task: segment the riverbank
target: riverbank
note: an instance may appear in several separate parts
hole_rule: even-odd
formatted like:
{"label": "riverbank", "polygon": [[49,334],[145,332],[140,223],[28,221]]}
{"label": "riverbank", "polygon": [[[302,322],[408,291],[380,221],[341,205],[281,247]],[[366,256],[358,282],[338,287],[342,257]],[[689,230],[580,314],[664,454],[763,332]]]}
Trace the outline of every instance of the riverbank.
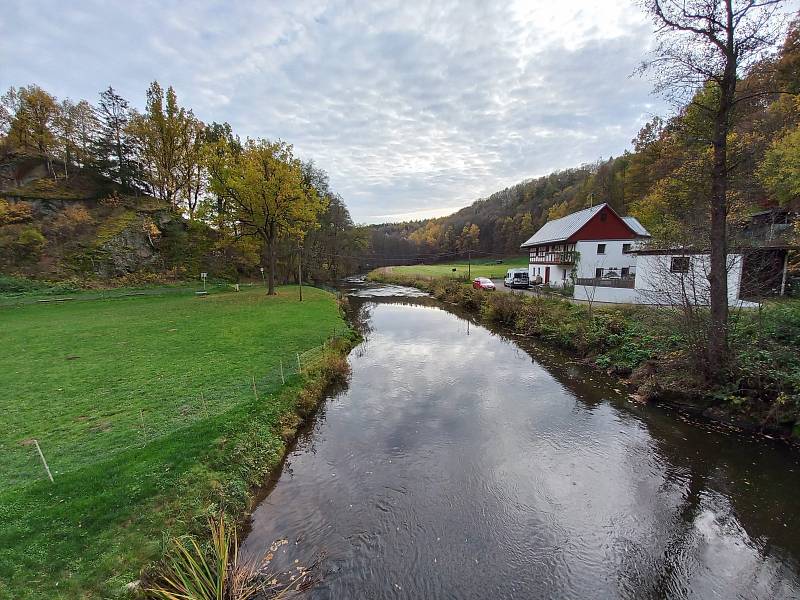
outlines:
{"label": "riverbank", "polygon": [[457,305],[480,317],[484,322],[496,324],[513,333],[541,340],[621,379],[630,386],[637,400],[667,403],[712,420],[800,443],[800,301],[771,302],[758,311],[741,312],[731,319],[733,361],[722,385],[708,386],[697,370],[697,353],[691,349],[696,342],[695,333],[679,311],[637,305],[604,307],[578,305],[559,298],[475,290],[469,285],[447,278],[433,278],[399,273],[395,270],[379,269],[370,273],[368,278],[373,281],[416,287],[430,293],[439,300]]}
{"label": "riverbank", "polygon": [[[0,536],[0,597],[27,598],[53,597],[68,598],[117,597],[163,555],[169,537],[190,533],[206,535],[207,517],[222,509],[233,521],[245,518],[253,492],[280,462],[300,423],[316,406],[330,385],[347,377],[346,355],[355,340],[332,294],[306,287],[303,304],[297,301],[297,289],[289,285],[270,298],[260,290],[213,294],[202,299],[182,294],[0,309],[0,326],[5,334],[0,354],[4,366],[2,411],[5,421],[0,437],[4,459],[0,474],[0,511],[4,523]],[[50,483],[32,440],[39,442],[55,481]]]}

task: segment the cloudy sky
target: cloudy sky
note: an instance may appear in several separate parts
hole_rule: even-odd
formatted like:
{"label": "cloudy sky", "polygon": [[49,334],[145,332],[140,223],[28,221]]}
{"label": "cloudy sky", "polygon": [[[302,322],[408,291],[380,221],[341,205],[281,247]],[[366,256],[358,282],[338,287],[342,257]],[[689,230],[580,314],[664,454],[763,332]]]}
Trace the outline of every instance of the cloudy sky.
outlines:
{"label": "cloudy sky", "polygon": [[0,14],[0,87],[36,83],[59,97],[95,99],[110,84],[139,108],[150,80],[174,85],[180,100],[205,121],[228,121],[241,136],[279,138],[293,143],[299,156],[312,159],[329,173],[334,189],[343,195],[357,222],[376,222],[444,215],[518,181],[622,152],[647,118],[667,111],[645,80],[629,77],[651,44],[651,25],[629,0],[431,1],[400,0],[253,2],[198,1],[10,0]]}

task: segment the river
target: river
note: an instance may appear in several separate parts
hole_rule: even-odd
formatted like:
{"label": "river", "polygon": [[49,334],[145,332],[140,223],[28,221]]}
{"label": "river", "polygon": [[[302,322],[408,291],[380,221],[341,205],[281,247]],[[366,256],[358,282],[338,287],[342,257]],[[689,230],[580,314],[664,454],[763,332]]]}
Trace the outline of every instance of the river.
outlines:
{"label": "river", "polygon": [[780,445],[691,422],[673,412],[630,402],[620,384],[544,348],[504,337],[410,289],[364,285],[351,290],[351,302],[365,326],[365,341],[350,354],[352,374],[350,385],[327,400],[289,454],[278,479],[253,514],[251,528],[241,548],[245,557],[257,557],[276,539],[288,539],[274,565],[310,562],[324,552],[322,581],[305,595],[310,598],[521,598],[800,598],[800,463],[796,453]]}

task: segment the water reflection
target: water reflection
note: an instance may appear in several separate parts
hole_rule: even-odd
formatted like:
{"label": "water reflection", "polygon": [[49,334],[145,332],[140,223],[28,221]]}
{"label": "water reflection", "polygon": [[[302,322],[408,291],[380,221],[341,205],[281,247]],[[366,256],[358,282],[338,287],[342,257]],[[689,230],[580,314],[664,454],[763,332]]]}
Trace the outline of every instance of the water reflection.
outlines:
{"label": "water reflection", "polygon": [[629,404],[617,384],[550,351],[520,345],[440,308],[432,299],[382,299],[372,292],[361,291],[369,299],[352,301],[369,326],[364,342],[351,356],[351,387],[333,398],[287,460],[283,475],[253,516],[253,529],[243,545],[244,553],[258,554],[276,538],[290,538],[286,559],[306,561],[322,550],[328,555],[329,575],[309,596],[316,598],[552,598],[707,598],[789,598],[798,596],[798,505],[793,495],[799,483],[796,458],[784,450],[688,424],[656,410]]}

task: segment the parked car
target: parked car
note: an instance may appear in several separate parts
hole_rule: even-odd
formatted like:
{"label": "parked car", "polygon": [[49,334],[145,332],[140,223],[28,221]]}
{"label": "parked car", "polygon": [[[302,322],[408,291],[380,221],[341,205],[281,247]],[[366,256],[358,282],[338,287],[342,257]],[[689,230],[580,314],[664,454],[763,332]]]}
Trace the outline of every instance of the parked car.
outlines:
{"label": "parked car", "polygon": [[481,289],[491,291],[495,290],[495,284],[489,279],[485,277],[478,277],[473,280],[472,285],[474,289]]}
{"label": "parked car", "polygon": [[506,272],[504,280],[504,286],[511,288],[523,288],[527,289],[530,285],[528,269],[517,268],[515,269],[510,269]]}

